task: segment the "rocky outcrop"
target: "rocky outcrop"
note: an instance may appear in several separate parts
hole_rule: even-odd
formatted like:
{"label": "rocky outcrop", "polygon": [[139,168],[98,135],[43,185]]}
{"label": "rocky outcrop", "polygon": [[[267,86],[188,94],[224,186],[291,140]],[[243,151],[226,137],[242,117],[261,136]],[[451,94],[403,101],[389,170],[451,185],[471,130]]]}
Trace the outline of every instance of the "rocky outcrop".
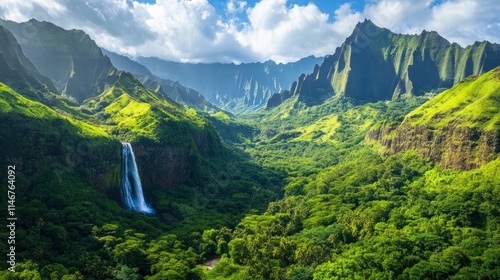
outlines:
{"label": "rocky outcrop", "polygon": [[367,135],[368,139],[375,140],[385,146],[387,155],[412,150],[445,168],[467,170],[479,167],[497,158],[500,154],[500,94],[500,67],[496,68],[478,77],[470,77],[451,89],[443,92],[410,113],[405,118],[401,125],[396,126],[382,125],[371,130]]}
{"label": "rocky outcrop", "polygon": [[133,145],[137,163],[141,174],[142,184],[145,190],[149,190],[153,188],[173,188],[182,184],[186,184],[192,169],[191,158],[189,152],[182,148],[169,146],[160,146],[137,143]]}
{"label": "rocky outcrop", "polygon": [[211,129],[194,133],[191,138],[194,140],[194,146],[189,147],[185,146],[175,146],[158,144],[148,141],[141,141],[133,144],[134,151],[141,175],[142,182],[145,190],[149,190],[153,188],[174,188],[183,184],[188,185],[192,185],[200,180],[200,167],[203,159],[208,160],[212,158],[216,158],[224,155],[225,151],[216,133]]}
{"label": "rocky outcrop", "polygon": [[458,127],[453,124],[450,124],[443,128],[438,130],[434,130],[427,126],[412,126],[408,123],[404,123],[396,130],[394,138],[390,141],[382,141],[388,149],[389,153],[396,153],[404,151],[413,150],[425,158],[429,159],[434,162],[445,168],[460,170],[470,170],[481,166],[497,158],[500,152],[500,131],[487,131],[466,127]]}
{"label": "rocky outcrop", "polygon": [[452,44],[435,32],[424,31],[418,35],[400,35],[376,26],[369,19],[357,25],[353,33],[340,47],[309,75],[300,77],[289,90],[284,91],[270,98],[266,108],[278,106],[280,102],[294,96],[298,96],[298,100],[303,102],[310,106],[318,104],[331,97],[348,97],[363,102],[370,102],[384,100],[392,100],[405,93],[417,95],[444,88],[449,88],[471,75],[479,75],[492,69],[500,64],[500,45],[487,42],[478,42],[465,48],[460,47],[457,43]]}

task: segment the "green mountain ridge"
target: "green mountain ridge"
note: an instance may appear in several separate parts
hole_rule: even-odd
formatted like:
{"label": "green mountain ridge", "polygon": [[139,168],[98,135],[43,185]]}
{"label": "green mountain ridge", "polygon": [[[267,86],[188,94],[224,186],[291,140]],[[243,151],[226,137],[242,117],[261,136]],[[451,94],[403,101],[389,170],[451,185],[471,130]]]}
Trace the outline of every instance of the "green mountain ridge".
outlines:
{"label": "green mountain ridge", "polygon": [[372,131],[370,137],[378,139],[384,143],[390,153],[395,153],[403,151],[414,150],[424,157],[439,163],[445,168],[462,169],[473,169],[485,164],[497,158],[500,152],[500,97],[500,66],[478,77],[469,77],[454,87],[442,93],[407,115],[402,123],[393,130],[387,127]]}
{"label": "green mountain ridge", "polygon": [[11,21],[0,20],[0,25],[2,25],[13,33],[26,55],[36,66],[42,74],[52,79],[58,90],[63,94],[70,97],[75,98],[77,102],[81,102],[86,99],[100,94],[105,88],[107,83],[112,83],[116,70],[111,63],[109,59],[103,55],[100,49],[90,37],[81,30],[72,30],[68,31],[48,22],[40,22],[33,19],[27,22],[19,23]]}
{"label": "green mountain ridge", "polygon": [[221,110],[210,103],[204,98],[202,94],[192,89],[182,86],[179,82],[175,82],[167,79],[162,79],[152,74],[148,68],[126,57],[103,49],[103,53],[108,56],[115,67],[120,70],[130,72],[146,87],[176,102],[195,109],[205,112],[217,112]]}
{"label": "green mountain ridge", "polygon": [[363,102],[375,102],[381,100],[393,100],[405,93],[417,95],[422,95],[428,92],[451,87],[471,75],[480,75],[500,65],[500,45],[487,42],[478,42],[463,49],[457,44],[452,44],[435,32],[424,31],[418,35],[400,35],[376,26],[369,19],[357,25],[353,33],[331,56],[327,57],[321,66],[316,66],[312,74],[300,76],[290,89],[275,95],[268,100],[267,108],[275,107],[292,96],[299,96],[298,100],[310,106],[320,104],[329,98],[336,97],[347,97]]}

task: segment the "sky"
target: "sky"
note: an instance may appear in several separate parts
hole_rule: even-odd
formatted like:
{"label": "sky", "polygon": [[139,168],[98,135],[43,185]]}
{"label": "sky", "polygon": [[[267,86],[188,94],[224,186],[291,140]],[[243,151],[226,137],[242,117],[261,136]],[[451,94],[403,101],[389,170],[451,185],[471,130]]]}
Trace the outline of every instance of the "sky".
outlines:
{"label": "sky", "polygon": [[153,56],[168,60],[186,62],[232,62],[236,63],[272,60],[283,63],[294,61],[310,55],[321,56],[332,54],[352,32],[358,22],[369,19],[379,26],[387,28],[397,33],[418,34],[423,30],[436,31],[451,42],[466,46],[478,41],[500,42],[500,6],[497,0],[322,0],[122,0],[0,0],[0,18],[21,22],[34,18],[51,22],[66,29],[82,29],[92,37],[98,45],[109,50],[132,57]]}

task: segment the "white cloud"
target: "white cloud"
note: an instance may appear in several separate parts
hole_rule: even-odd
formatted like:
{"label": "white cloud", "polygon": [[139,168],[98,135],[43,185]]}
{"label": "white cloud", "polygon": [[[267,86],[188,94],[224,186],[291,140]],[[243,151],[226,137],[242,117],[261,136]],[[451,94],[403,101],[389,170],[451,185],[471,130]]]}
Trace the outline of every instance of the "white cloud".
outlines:
{"label": "white cloud", "polygon": [[61,15],[67,11],[64,5],[63,5],[56,0],[36,0],[28,1],[6,0],[1,0],[0,7],[1,17],[15,21],[21,22],[22,21],[26,21],[34,17],[46,17],[50,18],[57,17]]}
{"label": "white cloud", "polygon": [[243,1],[229,0],[226,5],[226,9],[227,13],[231,14],[235,14],[241,12],[245,10],[248,4],[246,1]]}
{"label": "white cloud", "polygon": [[498,0],[445,0],[441,1],[431,0],[415,0],[411,1],[397,0],[381,0],[366,5],[364,12],[365,16],[371,19],[377,25],[388,28],[395,32],[414,34],[419,33],[423,30],[432,31],[436,31],[442,36],[452,42],[456,42],[463,46],[469,45],[476,41],[488,40],[494,42],[500,42],[500,29],[494,25],[500,22],[500,5],[498,5]]}
{"label": "white cloud", "polygon": [[243,46],[247,46],[263,59],[272,59],[279,62],[286,62],[292,60],[296,60],[309,55],[321,56],[327,54],[332,53],[343,38],[347,32],[341,28],[350,27],[351,32],[359,18],[349,13],[343,18],[346,8],[350,10],[349,6],[342,6],[338,15],[342,15],[342,19],[336,17],[339,21],[335,23],[331,23],[329,15],[320,11],[317,6],[311,3],[305,6],[294,5],[290,7],[286,6],[287,0],[263,0],[247,11],[249,22],[243,29],[236,34],[237,39]]}
{"label": "white cloud", "polygon": [[206,62],[210,61],[235,62],[273,59],[282,62],[292,61],[308,55],[320,56],[330,54],[350,35],[357,22],[369,17],[377,25],[402,33],[420,33],[423,29],[436,31],[451,41],[457,42],[464,46],[472,43],[476,40],[487,40],[500,43],[500,7],[497,0],[366,0],[363,11],[355,11],[349,2],[342,5],[331,15],[322,11],[312,2],[306,5],[292,5],[286,0],[261,0],[252,6],[245,0],[227,0],[217,9],[206,0],[157,0],[155,4],[145,4],[130,0],[1,0],[0,5],[0,17],[17,21],[24,21],[32,18],[49,21],[68,29],[74,28],[83,29],[101,46],[120,53],[135,56],[156,56],[166,59],[179,61]]}

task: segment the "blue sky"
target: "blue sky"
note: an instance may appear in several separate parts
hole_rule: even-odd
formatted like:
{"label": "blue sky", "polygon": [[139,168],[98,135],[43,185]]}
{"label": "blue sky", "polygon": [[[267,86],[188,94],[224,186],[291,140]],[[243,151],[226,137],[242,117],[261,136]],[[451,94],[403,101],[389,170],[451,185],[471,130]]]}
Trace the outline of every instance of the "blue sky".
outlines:
{"label": "blue sky", "polygon": [[[290,0],[286,5],[292,6],[296,4],[299,5],[304,6],[311,2],[312,2],[323,12],[331,14],[336,10],[343,4],[348,2],[352,3],[352,8],[356,10],[361,11],[364,5],[364,1],[357,0],[353,1],[324,0],[320,1],[303,0]],[[226,6],[227,1],[212,0],[207,1],[217,10],[219,14],[223,14]],[[245,2],[248,2],[247,6],[252,7],[259,1],[255,0],[249,0]],[[137,2],[153,4],[156,3],[156,0],[140,0]]]}
{"label": "blue sky", "polygon": [[167,60],[189,62],[242,62],[274,60],[278,62],[291,62],[310,55],[321,56],[332,54],[352,32],[356,24],[366,18],[371,20],[378,26],[387,28],[397,33],[418,34],[423,30],[436,31],[451,42],[456,42],[463,46],[484,40],[500,43],[500,6],[496,0],[315,0],[103,0],[2,0],[0,4],[0,17],[20,22],[34,18],[48,21],[67,29],[81,29],[88,33],[100,46],[112,51],[132,57],[143,56],[155,56]]}

